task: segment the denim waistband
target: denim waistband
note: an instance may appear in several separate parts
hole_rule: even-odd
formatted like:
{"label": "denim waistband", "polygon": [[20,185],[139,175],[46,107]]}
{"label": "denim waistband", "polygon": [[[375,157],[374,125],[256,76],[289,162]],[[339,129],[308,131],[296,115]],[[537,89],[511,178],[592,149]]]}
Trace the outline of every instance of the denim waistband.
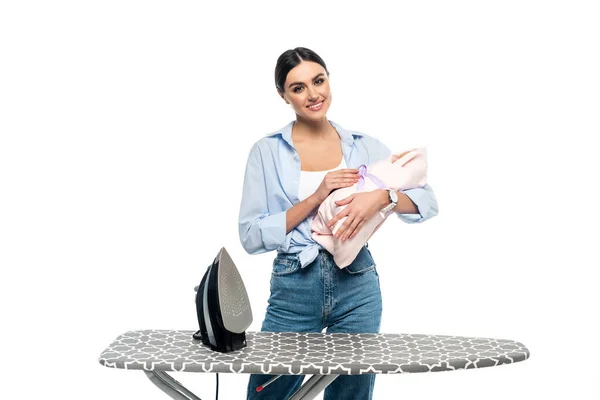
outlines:
{"label": "denim waistband", "polygon": [[[289,253],[281,252],[277,252],[277,256],[289,258],[298,258],[300,254],[300,252],[296,253]],[[321,249],[318,249],[318,253],[325,253],[330,254],[326,249],[322,248],[319,248]],[[362,247],[367,247],[368,249],[368,243],[367,243]]]}

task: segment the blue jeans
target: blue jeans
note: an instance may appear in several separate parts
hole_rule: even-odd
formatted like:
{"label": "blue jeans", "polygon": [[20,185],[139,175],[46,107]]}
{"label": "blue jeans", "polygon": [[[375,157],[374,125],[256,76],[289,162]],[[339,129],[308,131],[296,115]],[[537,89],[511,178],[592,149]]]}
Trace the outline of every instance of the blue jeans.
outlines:
{"label": "blue jeans", "polygon": [[[276,332],[321,332],[325,327],[327,332],[368,333],[378,333],[381,319],[382,303],[378,274],[371,254],[367,247],[363,247],[352,264],[342,270],[338,268],[329,252],[322,250],[314,261],[304,268],[300,268],[298,256],[294,254],[279,253],[274,261],[270,285],[271,291],[265,317],[263,321],[261,331]],[[363,375],[340,375],[325,389],[324,400],[371,400],[376,375],[371,374]],[[283,375],[260,392],[256,392],[256,388],[275,375],[250,374],[247,392],[247,400],[286,400],[302,385],[304,375]]]}

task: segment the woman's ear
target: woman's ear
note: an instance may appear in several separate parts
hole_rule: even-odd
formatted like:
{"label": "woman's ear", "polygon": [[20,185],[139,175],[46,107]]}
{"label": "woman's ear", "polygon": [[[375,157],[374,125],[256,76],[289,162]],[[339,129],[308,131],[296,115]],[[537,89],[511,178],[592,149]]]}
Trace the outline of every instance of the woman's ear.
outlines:
{"label": "woman's ear", "polygon": [[277,88],[277,91],[281,98],[288,104],[290,104],[285,98],[284,94],[283,94],[279,88]]}

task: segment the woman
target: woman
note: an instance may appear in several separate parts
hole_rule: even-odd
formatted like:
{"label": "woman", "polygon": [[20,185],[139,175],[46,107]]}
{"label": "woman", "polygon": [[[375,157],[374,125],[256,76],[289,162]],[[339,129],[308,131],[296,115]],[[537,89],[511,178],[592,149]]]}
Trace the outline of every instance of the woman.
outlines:
{"label": "woman", "polygon": [[[352,185],[358,181],[358,167],[389,157],[392,152],[378,140],[362,133],[345,129],[326,117],[332,98],[329,83],[329,73],[323,60],[311,50],[299,47],[285,52],[278,58],[275,70],[276,88],[281,98],[295,110],[296,120],[259,140],[252,146],[246,167],[239,218],[239,233],[242,246],[251,255],[277,250],[272,272],[269,302],[261,330],[273,332],[320,332],[325,328],[329,332],[378,333],[380,326],[382,304],[378,273],[369,250],[364,246],[353,262],[343,270],[336,266],[331,255],[311,238],[310,219],[331,191]],[[352,194],[337,204],[347,206],[330,221],[331,227],[340,219],[347,217],[335,234],[342,240],[350,239],[371,216],[383,209],[394,211],[399,218],[408,223],[422,222],[437,214],[437,202],[430,185],[398,192],[383,189]],[[341,375],[325,389],[324,400],[372,399],[375,374],[361,375]],[[284,375],[259,392],[255,389],[274,376],[251,374],[246,399],[286,399],[300,387],[304,375]]]}

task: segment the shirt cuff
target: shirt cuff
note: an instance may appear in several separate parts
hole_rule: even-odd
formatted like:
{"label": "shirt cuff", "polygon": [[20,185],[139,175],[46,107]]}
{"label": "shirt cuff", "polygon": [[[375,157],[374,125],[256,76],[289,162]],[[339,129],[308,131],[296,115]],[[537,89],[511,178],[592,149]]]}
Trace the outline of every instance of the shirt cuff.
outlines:
{"label": "shirt cuff", "polygon": [[426,213],[424,209],[428,207],[424,205],[427,204],[427,199],[425,196],[428,194],[421,188],[417,188],[417,190],[409,189],[400,191],[404,194],[416,205],[418,213],[415,214],[397,213],[396,214],[401,220],[407,223],[421,223],[426,219],[424,215]]}
{"label": "shirt cuff", "polygon": [[267,251],[278,249],[279,247],[284,245],[286,241],[290,241],[286,234],[286,211],[277,213],[266,216],[264,216],[260,222],[260,226],[261,238],[264,246]]}
{"label": "shirt cuff", "polygon": [[424,219],[420,213],[414,214],[406,214],[396,213],[397,216],[403,221],[407,223],[419,223],[423,221]]}

